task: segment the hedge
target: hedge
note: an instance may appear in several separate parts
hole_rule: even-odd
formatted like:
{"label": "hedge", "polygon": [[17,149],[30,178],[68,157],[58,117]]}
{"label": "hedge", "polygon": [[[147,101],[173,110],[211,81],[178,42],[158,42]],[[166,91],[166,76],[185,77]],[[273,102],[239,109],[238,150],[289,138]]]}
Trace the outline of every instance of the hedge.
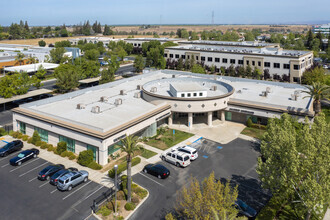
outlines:
{"label": "hedge", "polygon": [[[124,161],[124,162],[118,165],[117,175],[121,174],[121,173],[127,169],[127,161]],[[140,163],[141,162],[141,158],[139,157],[135,157],[134,159],[133,157],[131,164],[132,162],[132,167]],[[114,178],[115,174],[115,171],[113,167],[112,169],[110,169],[108,173],[109,177]]]}
{"label": "hedge", "polygon": [[56,153],[60,155],[64,152],[67,151],[67,143],[63,141],[62,141],[58,143],[57,144],[57,148]]}
{"label": "hedge", "polygon": [[92,168],[90,169],[98,170],[102,169],[102,166],[94,161],[93,160],[90,164],[89,163],[87,167]]}
{"label": "hedge", "polygon": [[136,206],[135,205],[135,204],[131,202],[127,202],[125,205],[125,209],[128,211],[134,210]]}
{"label": "hedge", "polygon": [[93,162],[93,151],[91,150],[84,150],[86,151],[81,151],[79,154],[78,158],[77,163],[83,166],[87,166],[91,163]]}

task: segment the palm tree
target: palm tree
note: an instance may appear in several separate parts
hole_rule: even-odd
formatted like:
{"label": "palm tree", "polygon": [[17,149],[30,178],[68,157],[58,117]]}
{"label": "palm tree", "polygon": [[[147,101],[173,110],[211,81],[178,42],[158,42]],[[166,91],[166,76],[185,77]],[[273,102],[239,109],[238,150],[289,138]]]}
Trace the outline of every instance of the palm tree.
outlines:
{"label": "palm tree", "polygon": [[131,202],[131,178],[132,180],[131,173],[131,163],[134,152],[140,149],[141,148],[137,145],[137,141],[138,137],[136,136],[130,135],[121,140],[122,142],[122,146],[120,147],[122,151],[127,153],[127,192],[128,190],[127,201],[130,202]]}
{"label": "palm tree", "polygon": [[18,52],[16,57],[15,58],[16,64],[17,62],[20,66],[23,62],[24,64],[24,59],[25,55],[23,53],[19,52]]}
{"label": "palm tree", "polygon": [[313,100],[314,98],[313,104],[314,110],[317,115],[320,111],[321,113],[321,104],[320,100],[323,98],[324,94],[324,92],[330,88],[329,86],[321,84],[320,82],[313,82],[312,85],[304,86],[309,90],[307,91],[303,91],[301,92],[306,93],[309,95],[302,98],[311,97]]}
{"label": "palm tree", "polygon": [[38,61],[36,57],[33,57],[31,56],[29,57],[27,62],[30,64],[34,64],[39,62]]}

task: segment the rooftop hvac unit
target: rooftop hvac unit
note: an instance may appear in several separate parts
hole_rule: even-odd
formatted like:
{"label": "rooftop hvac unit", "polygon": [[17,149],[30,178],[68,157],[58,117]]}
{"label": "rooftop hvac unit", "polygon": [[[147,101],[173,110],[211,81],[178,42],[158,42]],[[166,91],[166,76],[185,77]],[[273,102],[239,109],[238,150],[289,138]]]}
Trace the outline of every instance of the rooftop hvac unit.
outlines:
{"label": "rooftop hvac unit", "polygon": [[120,90],[120,95],[126,95],[125,90]]}
{"label": "rooftop hvac unit", "polygon": [[291,100],[296,101],[298,100],[298,95],[294,94],[291,94]]}
{"label": "rooftop hvac unit", "polygon": [[271,93],[271,88],[270,87],[266,87],[266,91],[267,93]]}
{"label": "rooftop hvac unit", "polygon": [[300,91],[296,90],[295,92],[294,90],[294,96],[295,94],[298,98],[300,95]]}
{"label": "rooftop hvac unit", "polygon": [[137,90],[142,90],[142,85],[137,85]]}
{"label": "rooftop hvac unit", "polygon": [[92,113],[100,113],[100,107],[98,106],[93,106],[91,110]]}
{"label": "rooftop hvac unit", "polygon": [[108,97],[106,96],[102,96],[100,99],[101,102],[107,102],[108,101]]}
{"label": "rooftop hvac unit", "polygon": [[77,109],[85,109],[85,104],[80,103],[78,104],[77,105]]}
{"label": "rooftop hvac unit", "polygon": [[216,91],[217,90],[217,86],[213,85],[212,87],[211,85],[211,91]]}
{"label": "rooftop hvac unit", "polygon": [[156,91],[157,93],[157,87],[152,87],[150,91],[151,92],[155,93]]}
{"label": "rooftop hvac unit", "polygon": [[141,92],[137,92],[134,94],[134,98],[141,98]]}
{"label": "rooftop hvac unit", "polygon": [[267,97],[268,94],[267,91],[262,91],[262,92],[261,96],[266,97]]}
{"label": "rooftop hvac unit", "polygon": [[115,103],[116,107],[117,105],[121,105],[122,103],[122,99],[120,98],[116,99],[115,98]]}
{"label": "rooftop hvac unit", "polygon": [[172,75],[172,78],[175,78],[175,75]]}

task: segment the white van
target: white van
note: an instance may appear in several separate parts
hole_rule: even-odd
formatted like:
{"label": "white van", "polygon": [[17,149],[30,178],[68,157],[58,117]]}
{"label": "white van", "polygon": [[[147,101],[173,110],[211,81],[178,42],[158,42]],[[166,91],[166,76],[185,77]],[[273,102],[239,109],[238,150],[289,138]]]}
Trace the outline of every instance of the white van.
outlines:
{"label": "white van", "polygon": [[179,150],[170,150],[172,151],[167,151],[163,152],[161,156],[162,160],[172,163],[179,167],[179,166],[184,167],[188,167],[186,166],[190,165],[190,155],[186,153],[178,151]]}
{"label": "white van", "polygon": [[192,147],[185,145],[187,146],[182,146],[177,148],[178,151],[186,153],[190,155],[190,160],[194,160],[198,158],[198,154],[196,149]]}

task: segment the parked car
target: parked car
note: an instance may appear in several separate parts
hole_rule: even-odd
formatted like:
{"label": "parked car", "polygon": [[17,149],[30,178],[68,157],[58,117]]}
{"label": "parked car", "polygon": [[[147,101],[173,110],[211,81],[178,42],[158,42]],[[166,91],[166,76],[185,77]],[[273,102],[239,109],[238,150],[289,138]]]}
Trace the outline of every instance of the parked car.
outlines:
{"label": "parked car", "polygon": [[23,163],[33,158],[36,158],[39,153],[39,150],[34,148],[26,150],[18,154],[19,155],[11,159],[10,160],[10,164],[14,166],[19,166]]}
{"label": "parked car", "polygon": [[51,176],[52,176],[56,173],[61,170],[64,170],[65,168],[65,166],[61,164],[58,164],[54,165],[50,165],[45,168],[39,172],[38,177],[36,177],[40,180],[49,180]]}
{"label": "parked car", "polygon": [[51,176],[50,180],[50,184],[55,185],[55,187],[58,183],[58,180],[63,176],[69,173],[70,172],[74,171],[78,171],[78,169],[76,168],[69,168],[67,169],[63,169],[57,172],[53,175]]}
{"label": "parked car", "polygon": [[0,149],[0,156],[5,157],[10,154],[16,151],[18,151],[22,149],[23,147],[23,142],[19,140],[15,140],[13,141],[8,143],[4,146],[1,148]]}
{"label": "parked car", "polygon": [[163,152],[161,156],[162,160],[172,163],[179,167],[179,166],[186,167],[189,165],[190,165],[190,155],[183,152],[181,152],[177,150],[172,150],[169,152],[167,151]]}
{"label": "parked car", "polygon": [[251,207],[246,204],[246,203],[239,199],[237,199],[235,203],[235,207],[239,210],[239,214],[243,215],[247,217],[252,218],[256,216],[257,214],[256,210],[255,210]]}
{"label": "parked car", "polygon": [[59,178],[58,182],[57,187],[60,191],[71,191],[73,187],[74,187],[83,182],[87,182],[88,178],[88,174],[89,175],[87,171],[81,170],[83,171],[78,171],[70,172],[60,178]]}
{"label": "parked car", "polygon": [[183,152],[189,154],[190,158],[190,160],[194,160],[198,158],[198,154],[196,149],[192,147],[188,146],[181,146],[183,147],[178,147],[177,150],[181,152]]}
{"label": "parked car", "polygon": [[160,164],[148,164],[144,167],[143,171],[144,173],[148,173],[157,177],[160,179],[164,179],[168,177],[170,175],[170,171],[164,166]]}

